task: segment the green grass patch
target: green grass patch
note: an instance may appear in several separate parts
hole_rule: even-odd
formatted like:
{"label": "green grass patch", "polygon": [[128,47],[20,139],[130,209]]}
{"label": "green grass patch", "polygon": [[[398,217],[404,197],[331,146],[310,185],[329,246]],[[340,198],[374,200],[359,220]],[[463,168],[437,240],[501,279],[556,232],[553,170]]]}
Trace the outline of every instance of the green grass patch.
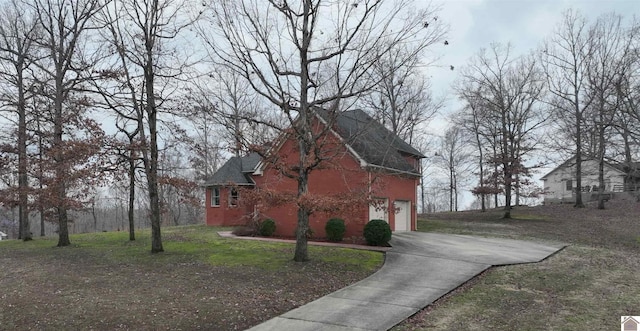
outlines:
{"label": "green grass patch", "polygon": [[[28,242],[9,240],[0,242],[0,250],[10,251],[14,254],[34,253],[54,256],[58,258],[71,258],[90,259],[101,264],[119,263],[124,264],[134,264],[147,263],[155,265],[167,263],[205,263],[215,266],[248,266],[271,270],[285,267],[292,262],[295,244],[223,238],[216,233],[227,228],[199,226],[190,226],[166,227],[162,231],[164,253],[150,254],[150,229],[136,231],[136,241],[130,241],[128,232],[105,232],[70,235],[72,245],[68,247],[56,248],[57,238],[41,238]],[[373,271],[383,263],[383,253],[364,251],[335,247],[319,247],[309,246],[310,258],[333,264],[337,264],[346,269],[357,269]]]}
{"label": "green grass patch", "polygon": [[364,250],[348,249],[335,250],[330,247],[321,247],[315,246],[310,248],[310,252],[312,256],[317,255],[323,262],[330,263],[338,263],[344,266],[346,270],[362,269],[373,272],[379,268],[384,261],[384,255],[378,252]]}

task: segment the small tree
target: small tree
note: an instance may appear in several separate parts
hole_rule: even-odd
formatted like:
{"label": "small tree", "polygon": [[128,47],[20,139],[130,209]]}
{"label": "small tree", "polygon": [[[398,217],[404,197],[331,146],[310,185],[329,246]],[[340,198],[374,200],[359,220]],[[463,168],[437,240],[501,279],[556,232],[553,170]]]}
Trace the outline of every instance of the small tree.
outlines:
{"label": "small tree", "polygon": [[534,150],[537,142],[532,136],[545,122],[547,118],[540,101],[545,87],[545,83],[535,59],[529,55],[514,59],[510,57],[511,45],[492,44],[489,50],[483,49],[474,57],[463,71],[462,86],[467,99],[480,105],[482,110],[481,118],[485,124],[482,129],[487,137],[491,136],[494,150],[494,157],[490,159],[496,173],[500,170],[499,178],[503,185],[505,199],[504,218],[510,218],[513,190],[518,197],[519,178],[524,172],[524,158]]}
{"label": "small tree", "polygon": [[[39,94],[44,98],[48,98],[51,108],[40,114],[51,123],[51,147],[45,152],[52,167],[53,176],[47,183],[50,189],[48,199],[49,205],[55,207],[58,224],[59,237],[58,246],[70,246],[68,226],[68,209],[76,207],[75,200],[69,198],[71,182],[79,183],[82,176],[87,175],[80,172],[71,173],[76,166],[86,163],[102,144],[98,139],[102,138],[102,131],[99,125],[90,119],[82,116],[92,101],[80,92],[91,78],[88,74],[97,60],[89,50],[81,48],[86,45],[86,35],[88,30],[94,28],[93,17],[103,8],[104,4],[98,0],[34,0],[30,5],[39,24],[38,28],[42,31],[42,37],[34,41],[42,54],[33,64],[37,67],[40,78],[38,85]],[[84,167],[89,172],[90,168]]]}

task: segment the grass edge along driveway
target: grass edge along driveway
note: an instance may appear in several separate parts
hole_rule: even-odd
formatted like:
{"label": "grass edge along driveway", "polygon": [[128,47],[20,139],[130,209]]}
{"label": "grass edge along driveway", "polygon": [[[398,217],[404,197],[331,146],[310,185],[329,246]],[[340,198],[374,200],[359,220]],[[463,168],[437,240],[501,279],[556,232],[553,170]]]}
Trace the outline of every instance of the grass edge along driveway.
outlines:
{"label": "grass edge along driveway", "polygon": [[570,246],[539,263],[492,268],[392,329],[396,331],[409,330],[576,330],[584,329],[603,330],[618,330],[620,326],[620,316],[640,315],[640,278],[637,273],[640,268],[640,243],[634,247],[629,235],[640,236],[640,227],[633,204],[634,209],[628,214],[622,212],[630,208],[614,208],[601,212],[588,209],[575,211],[571,206],[545,206],[516,209],[514,220],[501,220],[497,214],[473,212],[436,214],[420,221],[419,230],[425,229],[436,232],[493,236],[539,241],[564,239]]}

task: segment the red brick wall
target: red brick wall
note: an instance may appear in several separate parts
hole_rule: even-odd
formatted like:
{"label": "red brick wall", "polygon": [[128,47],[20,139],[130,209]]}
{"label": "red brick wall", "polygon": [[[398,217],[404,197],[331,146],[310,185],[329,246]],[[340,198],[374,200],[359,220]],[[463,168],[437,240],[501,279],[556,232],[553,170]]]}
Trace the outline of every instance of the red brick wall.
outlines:
{"label": "red brick wall", "polygon": [[[310,195],[334,195],[341,192],[352,192],[354,196],[361,195],[367,191],[367,173],[361,169],[359,163],[348,153],[344,147],[339,148],[334,144],[327,150],[332,149],[332,161],[322,165],[322,169],[313,170],[310,174],[308,185]],[[314,233],[314,237],[325,237],[324,227],[327,220],[332,217],[338,217],[345,220],[346,228],[345,238],[362,235],[362,228],[367,221],[368,207],[364,204],[360,206],[355,205],[346,212],[332,213],[316,212],[310,216],[310,227]],[[297,207],[294,202],[284,205],[271,207],[263,205],[260,209],[261,216],[273,218],[276,222],[277,226],[276,234],[283,236],[294,236],[297,225]],[[263,176],[254,176],[254,179],[259,187],[264,187],[281,192],[289,192],[294,195],[297,191],[297,181],[282,175],[275,169],[269,167],[264,170]],[[280,154],[284,157],[286,164],[296,164],[298,155],[293,141],[289,140],[284,143],[280,150]]]}
{"label": "red brick wall", "polygon": [[[395,214],[392,208],[395,200],[411,201],[411,229],[416,230],[417,208],[416,188],[419,179],[377,171],[369,172],[361,168],[359,163],[334,136],[330,136],[328,145],[331,150],[331,162],[324,163],[321,169],[313,170],[309,178],[309,192],[313,195],[333,195],[344,191],[354,197],[363,196],[368,192],[374,197],[388,199],[390,211],[388,220],[393,230],[395,227]],[[369,220],[368,214],[369,208],[362,199],[360,204],[350,201],[345,211],[338,213],[326,213],[316,212],[310,216],[310,226],[314,233],[314,237],[326,237],[324,227],[327,220],[332,217],[343,218],[347,227],[345,238],[353,236],[361,237],[364,226]],[[220,207],[210,207],[211,190],[207,188],[207,208],[206,217],[208,225],[236,225],[245,224],[254,208],[228,207],[228,189],[221,187],[221,196]],[[277,206],[258,206],[261,218],[273,218],[277,223],[276,235],[289,237],[294,236],[297,225],[297,207],[294,202]],[[294,195],[297,191],[297,181],[284,176],[272,167],[267,166],[262,174],[252,177],[258,186],[280,192],[289,192]],[[287,164],[296,164],[298,160],[296,144],[293,140],[287,140],[279,150],[280,159]]]}
{"label": "red brick wall", "polygon": [[[220,205],[216,207],[211,206],[211,198],[212,188],[208,187],[206,190],[206,224],[213,226],[233,226],[246,224],[252,211],[247,208],[242,206],[229,206],[229,193],[230,188],[226,187],[220,187]],[[242,195],[240,195],[239,199],[242,199]]]}

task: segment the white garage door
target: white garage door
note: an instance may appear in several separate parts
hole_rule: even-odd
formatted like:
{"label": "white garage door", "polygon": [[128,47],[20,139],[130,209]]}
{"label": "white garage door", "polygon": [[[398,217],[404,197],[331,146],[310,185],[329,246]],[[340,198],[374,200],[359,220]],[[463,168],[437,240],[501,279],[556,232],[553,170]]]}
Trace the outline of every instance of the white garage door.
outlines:
{"label": "white garage door", "polygon": [[388,199],[376,199],[377,204],[373,205],[370,205],[369,214],[369,221],[375,219],[380,219],[384,220],[388,223],[389,222],[388,213]]}
{"label": "white garage door", "polygon": [[410,201],[400,201],[396,200],[395,203],[396,212],[395,217],[395,228],[394,230],[399,232],[406,231],[410,231],[411,228],[410,225],[411,216],[410,207],[411,206]]}

